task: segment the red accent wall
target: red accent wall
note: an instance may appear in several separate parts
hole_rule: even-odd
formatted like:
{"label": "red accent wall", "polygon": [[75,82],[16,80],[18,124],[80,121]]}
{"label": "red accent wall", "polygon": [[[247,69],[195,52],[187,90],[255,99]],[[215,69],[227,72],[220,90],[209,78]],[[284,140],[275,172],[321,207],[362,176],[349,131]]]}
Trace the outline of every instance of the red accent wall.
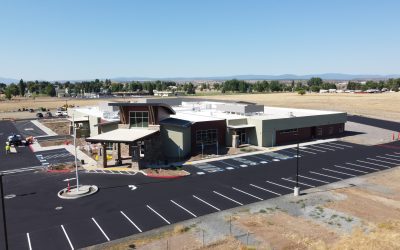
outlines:
{"label": "red accent wall", "polygon": [[311,128],[309,127],[305,128],[299,128],[298,131],[299,135],[298,137],[296,132],[288,133],[284,133],[280,131],[276,131],[276,145],[287,144],[285,143],[293,142],[297,142],[297,140],[302,141],[311,139]]}
{"label": "red accent wall", "polygon": [[[281,131],[277,131],[276,134],[276,145],[279,145],[291,143],[296,143],[298,140],[303,141],[310,140],[314,138],[320,138],[335,137],[343,133],[344,131],[344,123],[339,123],[341,124],[335,124],[325,125],[313,127],[299,128],[299,140],[296,132],[290,133],[282,133]],[[318,128],[322,129],[322,134],[318,136]]]}
{"label": "red accent wall", "polygon": [[219,146],[220,145],[225,147],[225,143],[226,129],[227,129],[225,120],[221,120],[219,121],[212,121],[198,122],[194,123],[191,127],[191,152],[195,152],[197,148],[196,141],[196,131],[199,130],[217,129]]}

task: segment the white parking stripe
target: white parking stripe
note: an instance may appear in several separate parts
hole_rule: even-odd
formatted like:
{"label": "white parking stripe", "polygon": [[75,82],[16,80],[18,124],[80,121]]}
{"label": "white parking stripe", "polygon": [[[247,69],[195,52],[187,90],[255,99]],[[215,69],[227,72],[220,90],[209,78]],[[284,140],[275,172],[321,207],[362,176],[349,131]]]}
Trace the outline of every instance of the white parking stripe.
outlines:
{"label": "white parking stripe", "polygon": [[346,164],[359,167],[362,168],[368,169],[372,170],[379,171],[380,169],[369,167],[364,166],[356,164],[350,163],[344,163]]}
{"label": "white parking stripe", "polygon": [[249,184],[250,186],[266,191],[272,193],[276,195],[280,196],[282,195],[276,192],[272,191],[271,191],[267,189],[257,186],[253,184]]}
{"label": "white parking stripe", "polygon": [[102,233],[107,240],[108,241],[110,241],[109,237],[108,237],[100,226],[94,218],[92,216],[92,220],[96,225]]}
{"label": "white parking stripe", "polygon": [[303,148],[307,150],[315,151],[320,152],[326,153],[324,152],[327,152],[319,149],[311,148],[308,146],[306,147],[300,147],[300,150],[303,150]]}
{"label": "white parking stripe", "polygon": [[240,205],[244,205],[243,204],[231,198],[219,193],[215,191],[213,191],[214,193],[231,201]]}
{"label": "white parking stripe", "polygon": [[72,250],[74,250],[74,248],[66,231],[63,225],[61,225],[61,227],[65,235]]}
{"label": "white parking stripe", "polygon": [[32,250],[32,245],[31,244],[30,237],[29,233],[26,233],[27,237],[28,244],[29,250]]}
{"label": "white parking stripe", "polygon": [[318,145],[318,146],[314,144],[313,145],[309,145],[307,146],[316,147],[318,149],[320,149],[332,151],[337,151],[335,149],[324,147],[322,147]]}
{"label": "white parking stripe", "polygon": [[388,166],[386,166],[381,164],[373,163],[365,161],[359,160],[355,160],[358,162],[364,163],[372,165],[379,166],[387,168],[391,168]]}
{"label": "white parking stripe", "polygon": [[193,196],[193,197],[207,205],[217,210],[218,211],[220,211],[220,209],[209,203],[194,195]]}
{"label": "white parking stripe", "polygon": [[232,167],[236,168],[238,167],[232,164],[228,163],[227,163],[222,160],[220,161],[218,161]]}
{"label": "white parking stripe", "polygon": [[314,174],[327,177],[339,180],[343,180],[343,178],[336,177],[324,174],[318,173],[319,172],[310,171],[308,172]]}
{"label": "white parking stripe", "polygon": [[396,155],[386,154],[385,155],[393,157],[400,158],[400,156]]}
{"label": "white parking stripe", "polygon": [[312,180],[327,184],[329,184],[329,182],[324,181],[317,179],[305,176],[301,175],[298,176],[300,177]]}
{"label": "white parking stripe", "polygon": [[[310,154],[315,154],[313,155],[317,154],[317,153],[304,150],[305,149],[300,149],[300,152],[304,152]],[[298,150],[295,148],[289,148],[296,151]]]}
{"label": "white parking stripe", "polygon": [[197,217],[195,214],[190,211],[179,204],[172,200],[170,200],[172,203],[184,210],[190,214],[195,217]]}
{"label": "white parking stripe", "polygon": [[250,157],[260,160],[265,161],[267,160],[265,159],[257,156],[251,155],[247,156]]}
{"label": "white parking stripe", "polygon": [[377,156],[375,157],[380,158],[388,160],[394,161],[397,162],[395,161],[400,161],[399,159],[395,159],[387,157]]}
{"label": "white parking stripe", "polygon": [[394,154],[399,154],[400,156],[400,152],[394,152]]}
{"label": "white parking stripe", "polygon": [[351,146],[339,143],[329,142],[329,144],[331,144],[343,147],[353,148],[353,146]]}
{"label": "white parking stripe", "polygon": [[390,164],[397,165],[398,163],[391,162],[375,159],[371,158],[367,158],[365,159],[376,161]]}
{"label": "white parking stripe", "polygon": [[291,190],[292,190],[294,189],[280,184],[279,184],[269,181],[265,181],[268,183],[278,186]]}
{"label": "white parking stripe", "polygon": [[334,167],[341,168],[341,169],[345,169],[353,171],[362,173],[366,174],[370,173],[365,171],[364,171],[351,168],[345,167],[338,165],[334,165]]}
{"label": "white parking stripe", "polygon": [[335,146],[325,143],[326,144],[321,144],[324,145],[326,147],[335,148],[336,149],[340,149],[344,150],[345,148],[337,146]]}
{"label": "white parking stripe", "polygon": [[[305,186],[312,187],[312,188],[315,187],[315,186],[307,184],[302,182],[297,182],[300,184]],[[281,178],[282,179],[293,183],[297,183],[295,182],[297,181],[289,179],[285,178]]]}
{"label": "white parking stripe", "polygon": [[148,205],[146,205],[147,207],[161,218],[167,223],[170,224],[172,224],[160,214],[155,210]]}
{"label": "white parking stripe", "polygon": [[355,177],[356,175],[346,173],[342,172],[329,169],[325,168],[322,168],[323,170],[332,172],[341,174],[350,176]]}
{"label": "white parking stripe", "polygon": [[264,199],[261,198],[246,192],[237,188],[233,187],[232,188],[237,191],[245,194],[252,197],[262,201]]}
{"label": "white parking stripe", "polygon": [[122,211],[119,212],[134,226],[139,232],[143,232],[142,231],[129,217]]}

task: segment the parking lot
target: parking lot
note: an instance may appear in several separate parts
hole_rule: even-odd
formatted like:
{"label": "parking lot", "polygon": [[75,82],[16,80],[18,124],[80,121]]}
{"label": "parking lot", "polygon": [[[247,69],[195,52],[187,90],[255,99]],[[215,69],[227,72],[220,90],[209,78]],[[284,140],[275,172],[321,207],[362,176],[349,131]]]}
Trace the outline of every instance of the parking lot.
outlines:
{"label": "parking lot", "polygon": [[[193,171],[202,171],[206,174],[194,174],[188,177],[174,180],[151,179],[141,175],[91,174],[81,172],[81,183],[98,185],[101,189],[97,194],[83,199],[68,201],[57,199],[56,192],[67,185],[64,179],[74,176],[71,174],[61,174],[51,175],[39,173],[29,175],[17,175],[7,176],[6,194],[16,194],[16,198],[6,200],[11,249],[75,249],[115,239],[219,211],[292,193],[296,178],[296,164],[295,149],[286,149],[272,154],[260,154],[221,161],[210,162],[211,165],[222,170],[209,172],[196,166],[187,167]],[[396,142],[380,146],[369,147],[341,142],[332,142],[318,145],[308,146],[301,149],[299,184],[303,192],[310,188],[317,187],[342,180],[391,168],[400,164],[400,143]],[[28,213],[25,207],[30,208]]]}
{"label": "parking lot", "polygon": [[43,166],[47,166],[47,165],[64,163],[68,162],[72,162],[76,159],[75,158],[70,152],[65,149],[61,148],[61,149],[48,150],[44,151],[35,152],[36,158],[40,161]]}
{"label": "parking lot", "polygon": [[15,125],[19,132],[23,137],[34,136],[34,137],[39,136],[43,136],[47,135],[46,133],[34,124],[30,121],[32,120],[23,120],[19,121],[15,121]]}
{"label": "parking lot", "polygon": [[[266,165],[275,162],[283,161],[295,158],[297,157],[297,148],[290,148],[288,149],[280,150],[275,152],[259,153],[258,154],[236,157],[228,159],[201,163],[190,165],[194,167],[189,167],[185,168],[193,174],[201,175],[218,172],[232,170],[240,168],[246,168],[259,165]],[[344,142],[329,142],[329,143],[306,145],[308,146],[300,146],[300,151],[299,158],[300,158],[306,155],[315,155],[335,151],[339,151],[348,149],[353,147],[353,146]]]}
{"label": "parking lot", "polygon": [[31,150],[27,147],[23,146],[17,147],[17,153],[5,154],[5,150],[4,147],[8,137],[10,135],[13,133],[15,134],[19,134],[19,130],[15,126],[13,122],[9,121],[0,121],[0,143],[1,147],[0,154],[0,171],[4,171],[15,170],[30,167],[39,166],[40,162],[36,158]]}

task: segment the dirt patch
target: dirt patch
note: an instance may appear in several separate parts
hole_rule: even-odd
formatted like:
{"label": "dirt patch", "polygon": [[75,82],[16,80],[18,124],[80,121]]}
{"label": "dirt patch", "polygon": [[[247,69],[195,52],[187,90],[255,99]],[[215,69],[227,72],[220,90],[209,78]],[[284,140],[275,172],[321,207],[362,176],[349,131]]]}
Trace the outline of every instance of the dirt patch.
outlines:
{"label": "dirt patch", "polygon": [[239,216],[234,223],[238,226],[252,233],[262,246],[274,249],[307,249],[323,245],[329,245],[338,239],[338,235],[333,231],[313,222],[300,217],[295,217],[283,212],[278,211],[271,214],[267,212],[243,216]]}
{"label": "dirt patch", "polygon": [[182,177],[191,174],[186,171],[179,169],[174,170],[166,169],[144,169],[143,172],[145,172],[148,176],[157,177]]}
{"label": "dirt patch", "polygon": [[70,123],[68,120],[64,119],[47,119],[45,120],[40,120],[40,121],[43,125],[47,127],[59,135],[69,135],[70,133]]}

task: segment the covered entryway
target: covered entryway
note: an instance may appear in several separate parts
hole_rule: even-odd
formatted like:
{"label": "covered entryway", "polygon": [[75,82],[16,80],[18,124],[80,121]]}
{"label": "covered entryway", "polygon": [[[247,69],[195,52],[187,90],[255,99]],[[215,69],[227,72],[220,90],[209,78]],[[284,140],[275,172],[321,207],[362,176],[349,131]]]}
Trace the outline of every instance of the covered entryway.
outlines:
{"label": "covered entryway", "polygon": [[102,145],[101,152],[101,159],[103,167],[106,168],[107,166],[107,148],[110,148],[110,144],[116,144],[116,150],[117,152],[115,161],[115,165],[121,165],[123,159],[121,153],[123,147],[127,148],[127,154],[128,152],[132,162],[132,167],[136,167],[140,168],[139,163],[142,156],[144,156],[144,142],[159,133],[159,129],[117,129],[112,131],[91,137],[85,140],[92,143],[99,143]]}
{"label": "covered entryway", "polygon": [[244,124],[242,125],[228,125],[228,129],[231,130],[232,136],[232,147],[236,148],[242,145],[245,145],[250,144],[249,134],[250,130],[255,128],[255,125]]}

